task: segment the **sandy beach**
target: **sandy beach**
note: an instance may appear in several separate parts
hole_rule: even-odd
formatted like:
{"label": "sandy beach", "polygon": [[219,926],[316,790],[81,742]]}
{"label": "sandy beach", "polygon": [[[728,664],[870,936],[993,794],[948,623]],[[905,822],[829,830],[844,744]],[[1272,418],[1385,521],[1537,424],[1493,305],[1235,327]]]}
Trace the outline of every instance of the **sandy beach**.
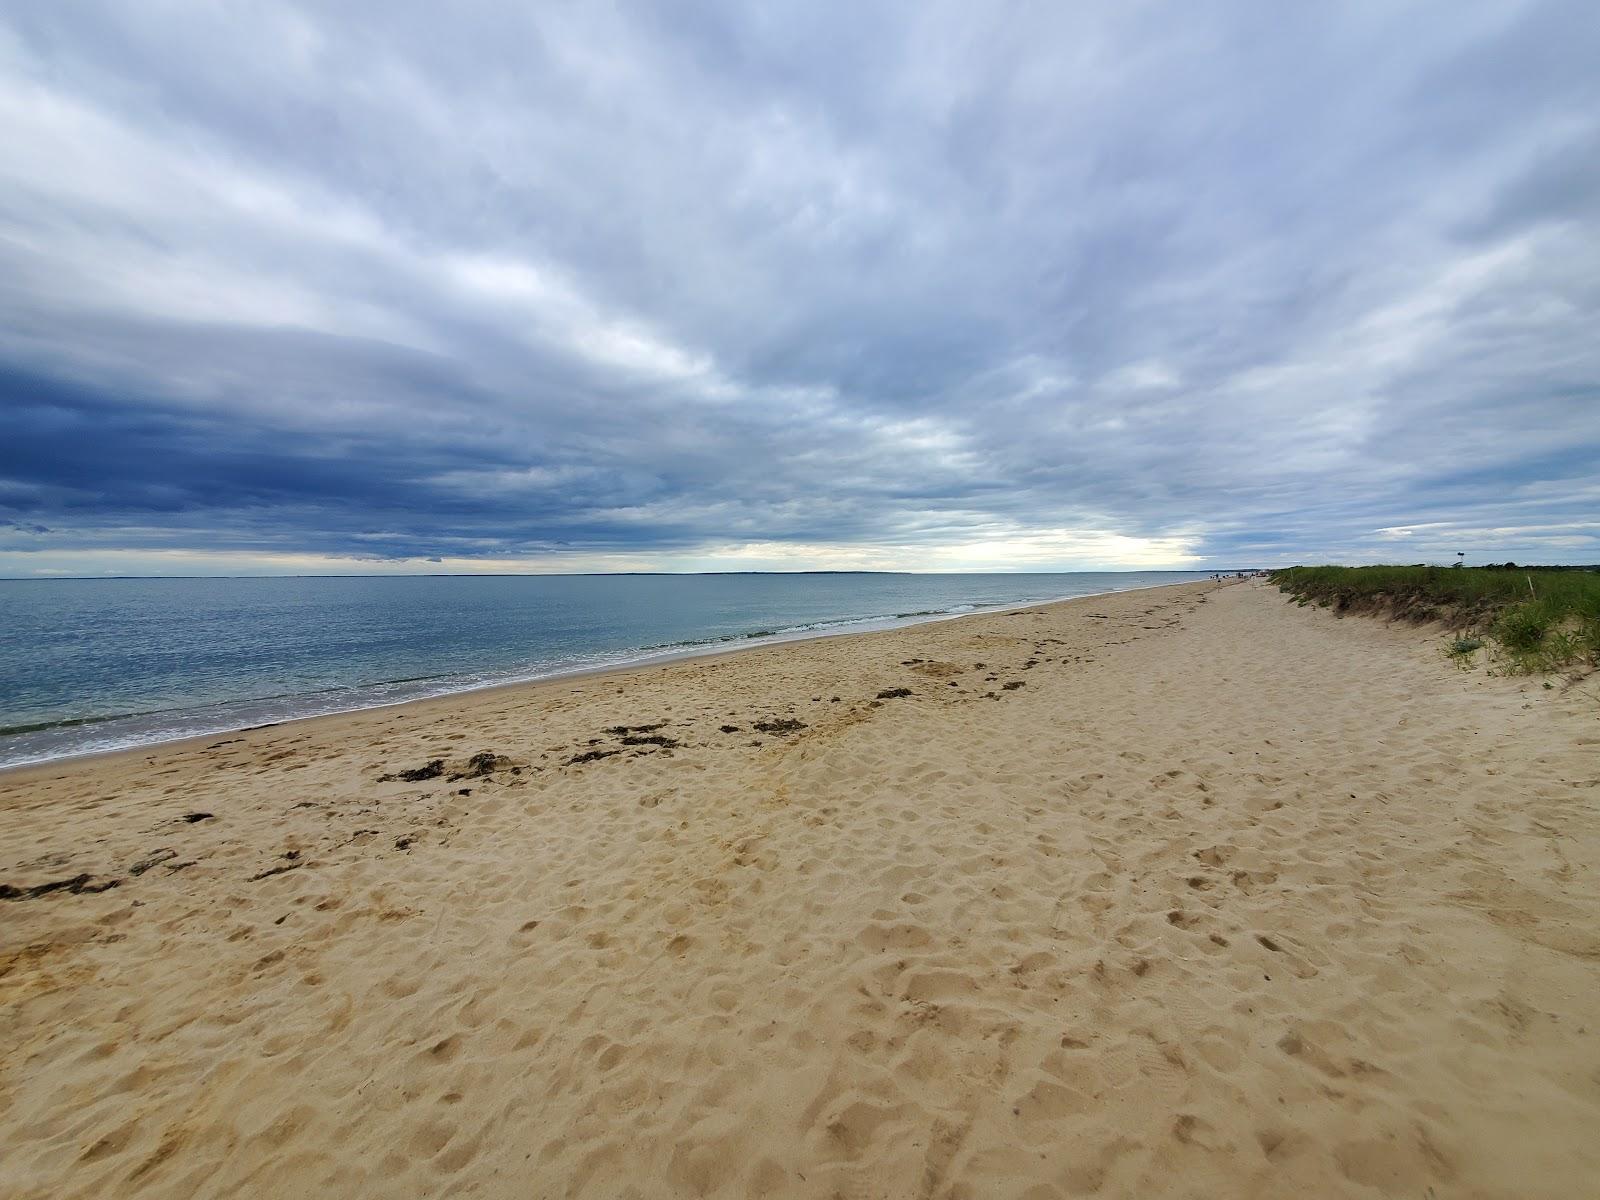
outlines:
{"label": "sandy beach", "polygon": [[1600,1193],[1600,705],[1588,689],[1454,670],[1433,631],[1295,607],[1262,583],[1187,584],[431,701],[0,774],[0,1196],[659,1197],[1584,1197]]}

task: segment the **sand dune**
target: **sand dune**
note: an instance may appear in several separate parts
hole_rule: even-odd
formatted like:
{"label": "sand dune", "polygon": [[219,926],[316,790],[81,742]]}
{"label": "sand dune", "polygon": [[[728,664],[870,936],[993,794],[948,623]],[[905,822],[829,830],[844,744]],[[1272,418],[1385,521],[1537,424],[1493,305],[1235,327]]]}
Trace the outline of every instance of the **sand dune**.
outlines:
{"label": "sand dune", "polygon": [[1452,670],[1429,633],[1302,609],[1252,585],[1186,585],[456,698],[0,776],[0,1060],[0,1196],[896,1197],[1239,1196],[1575,1197],[1600,1195],[1600,705],[1591,694]]}

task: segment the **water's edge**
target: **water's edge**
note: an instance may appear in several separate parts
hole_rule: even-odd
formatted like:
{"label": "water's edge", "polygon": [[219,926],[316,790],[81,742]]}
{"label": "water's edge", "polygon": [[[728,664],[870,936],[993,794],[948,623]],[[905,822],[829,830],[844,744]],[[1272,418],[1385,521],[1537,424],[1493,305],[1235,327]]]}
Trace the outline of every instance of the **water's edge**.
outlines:
{"label": "water's edge", "polygon": [[[399,680],[339,690],[363,693],[364,699],[356,703],[303,707],[318,692],[219,704],[192,711],[197,725],[112,736],[103,743],[8,757],[4,740],[0,740],[0,774],[105,755],[118,754],[303,721],[366,712],[494,690],[613,675],[673,662],[716,657],[779,645],[913,627],[917,625],[1031,609],[1131,592],[1192,585],[1196,580],[1184,580],[950,611],[932,611],[886,617],[845,618],[823,623],[837,628],[808,626],[707,639],[668,646],[617,651],[615,658],[597,654],[591,662],[470,682],[458,680],[429,689],[430,680]],[[39,733],[114,724],[144,715],[181,717],[189,709],[145,714],[130,714],[57,722],[29,732]],[[384,699],[383,692],[407,684],[425,685],[407,694]],[[11,739],[25,740],[29,733],[16,730]],[[286,706],[283,712],[274,712],[275,703]]]}

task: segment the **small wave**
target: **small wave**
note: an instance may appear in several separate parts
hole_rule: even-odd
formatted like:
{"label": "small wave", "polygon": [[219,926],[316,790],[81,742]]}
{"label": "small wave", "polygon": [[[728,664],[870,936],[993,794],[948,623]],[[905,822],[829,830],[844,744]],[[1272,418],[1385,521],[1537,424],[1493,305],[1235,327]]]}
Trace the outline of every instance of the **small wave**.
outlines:
{"label": "small wave", "polygon": [[35,733],[59,729],[78,728],[139,715],[130,713],[105,716],[96,716],[29,723],[5,726],[0,726],[0,737]]}
{"label": "small wave", "polygon": [[50,732],[60,730],[80,729],[126,721],[158,717],[167,712],[174,712],[180,710],[147,709],[60,719],[0,726],[0,738]]}

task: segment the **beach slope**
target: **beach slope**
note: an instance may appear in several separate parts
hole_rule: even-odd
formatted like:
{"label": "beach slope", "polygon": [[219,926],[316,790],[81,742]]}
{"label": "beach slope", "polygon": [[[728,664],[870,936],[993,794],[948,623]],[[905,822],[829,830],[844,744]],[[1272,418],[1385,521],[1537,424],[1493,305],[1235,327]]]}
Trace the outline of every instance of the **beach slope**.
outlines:
{"label": "beach slope", "polygon": [[1583,690],[1454,671],[1429,632],[1295,607],[1262,584],[1189,584],[451,698],[0,775],[0,1194],[8,1198],[239,1195],[553,1197],[1584,1196],[1600,1176],[1600,706]]}

